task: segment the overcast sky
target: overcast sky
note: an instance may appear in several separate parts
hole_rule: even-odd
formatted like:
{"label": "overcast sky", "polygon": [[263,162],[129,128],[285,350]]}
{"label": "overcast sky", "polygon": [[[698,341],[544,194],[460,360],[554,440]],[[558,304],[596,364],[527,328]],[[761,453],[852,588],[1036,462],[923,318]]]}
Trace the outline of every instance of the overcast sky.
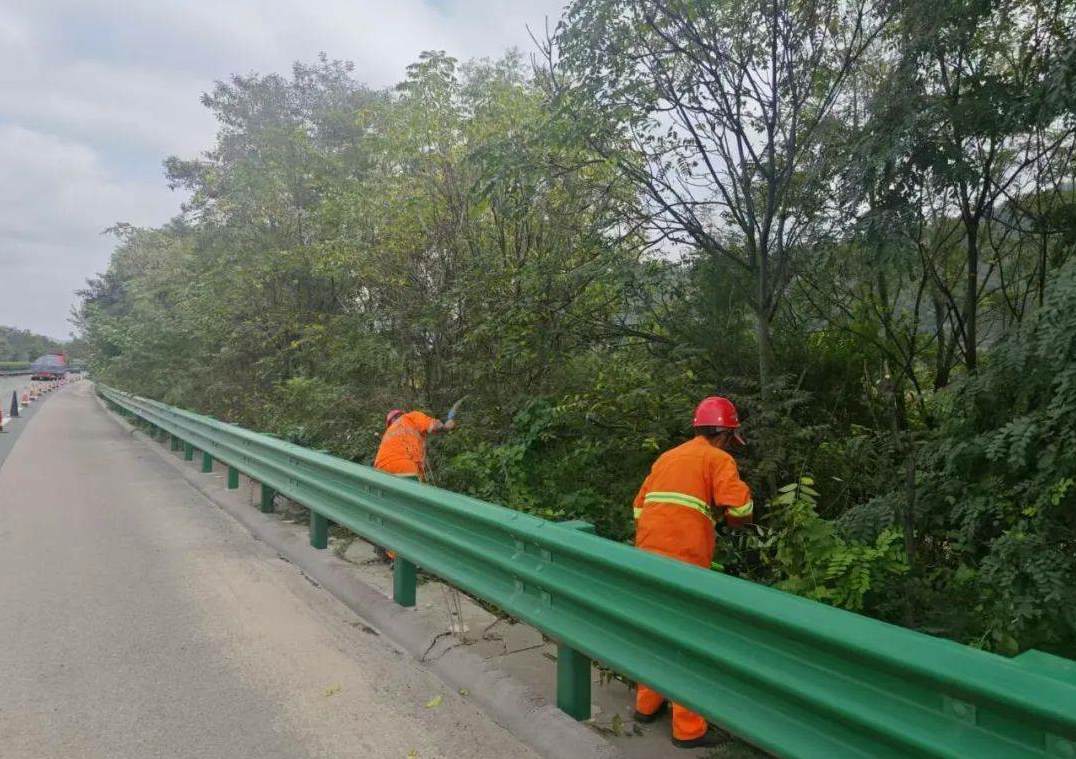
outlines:
{"label": "overcast sky", "polygon": [[72,331],[67,321],[76,288],[106,267],[113,241],[99,233],[116,222],[156,226],[176,213],[182,198],[165,187],[160,161],[169,154],[191,157],[210,146],[216,126],[198,99],[215,81],[234,73],[288,71],[295,60],[313,61],[319,52],[356,63],[355,77],[374,87],[394,84],[422,49],[443,49],[460,59],[498,55],[511,45],[531,51],[526,25],[538,30],[556,22],[563,0],[0,0],[0,325],[16,326],[63,339]]}

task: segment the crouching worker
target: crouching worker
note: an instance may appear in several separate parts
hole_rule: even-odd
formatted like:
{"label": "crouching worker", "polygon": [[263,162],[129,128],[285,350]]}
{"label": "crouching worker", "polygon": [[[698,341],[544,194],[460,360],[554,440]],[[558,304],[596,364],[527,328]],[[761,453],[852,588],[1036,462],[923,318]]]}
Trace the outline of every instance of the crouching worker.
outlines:
{"label": "crouching worker", "polygon": [[[634,502],[636,525],[635,545],[641,549],[709,569],[715,553],[715,523],[723,518],[731,528],[752,522],[753,508],[749,487],[740,479],[735,461],[726,449],[735,441],[743,445],[736,408],[727,398],[712,396],[704,399],[697,407],[693,421],[695,438],[664,453],[655,461]],[[710,747],[725,742],[727,735],[706,723],[703,717],[674,702],[672,706],[672,740],[680,748]],[[635,719],[639,722],[653,722],[668,706],[664,697],[642,683],[637,686]]]}
{"label": "crouching worker", "polygon": [[406,412],[395,408],[386,416],[386,430],[382,438],[374,463],[376,469],[399,476],[415,478],[422,482],[426,482],[426,442],[428,435],[452,430],[457,426],[454,419],[442,422],[419,411]]}
{"label": "crouching worker", "polygon": [[[457,423],[453,418],[443,422],[418,411],[405,412],[395,408],[386,416],[386,428],[373,464],[376,469],[401,477],[413,478],[421,482],[426,482],[426,443],[428,435],[454,430]],[[377,551],[382,558],[395,559],[395,554],[378,547]]]}

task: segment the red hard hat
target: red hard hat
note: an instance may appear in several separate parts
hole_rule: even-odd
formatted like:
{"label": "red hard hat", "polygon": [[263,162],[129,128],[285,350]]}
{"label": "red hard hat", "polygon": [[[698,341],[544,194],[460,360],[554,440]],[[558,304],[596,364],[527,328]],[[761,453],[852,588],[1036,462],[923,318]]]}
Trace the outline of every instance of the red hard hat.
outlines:
{"label": "red hard hat", "polygon": [[[703,399],[696,408],[692,425],[694,427],[718,427],[735,430],[741,427],[737,411],[733,403],[726,398],[719,396],[710,396]],[[734,436],[741,444],[745,444],[744,438],[737,432]]]}
{"label": "red hard hat", "polygon": [[386,417],[386,428],[392,425],[392,424],[397,418],[405,413],[402,409],[394,409],[389,411]]}

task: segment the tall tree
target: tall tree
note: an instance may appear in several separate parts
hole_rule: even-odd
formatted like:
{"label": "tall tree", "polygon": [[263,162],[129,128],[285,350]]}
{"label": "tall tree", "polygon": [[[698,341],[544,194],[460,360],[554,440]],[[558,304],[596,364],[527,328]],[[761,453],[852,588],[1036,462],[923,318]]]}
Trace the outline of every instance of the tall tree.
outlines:
{"label": "tall tree", "polygon": [[835,168],[820,148],[833,111],[857,62],[873,47],[887,20],[883,7],[872,0],[751,0],[720,4],[690,0],[578,0],[571,4],[548,50],[553,80],[566,106],[588,115],[581,122],[595,145],[607,155],[624,155],[620,166],[649,200],[642,223],[653,235],[653,243],[668,252],[677,247],[726,258],[750,276],[758,346],[758,378],[765,394],[775,372],[772,325],[801,253],[826,237],[833,217],[827,200]]}
{"label": "tall tree", "polygon": [[944,2],[914,0],[903,6],[895,37],[901,59],[888,94],[896,100],[911,99],[907,128],[915,131],[910,160],[932,187],[947,216],[960,227],[964,252],[962,293],[941,287],[967,369],[974,373],[983,336],[980,312],[984,295],[998,277],[997,264],[983,255],[991,225],[1009,191],[1026,185],[1028,175],[1071,145],[1075,125],[1055,93],[1057,62],[1075,30],[1076,13],[1070,4],[1022,0],[951,0]]}

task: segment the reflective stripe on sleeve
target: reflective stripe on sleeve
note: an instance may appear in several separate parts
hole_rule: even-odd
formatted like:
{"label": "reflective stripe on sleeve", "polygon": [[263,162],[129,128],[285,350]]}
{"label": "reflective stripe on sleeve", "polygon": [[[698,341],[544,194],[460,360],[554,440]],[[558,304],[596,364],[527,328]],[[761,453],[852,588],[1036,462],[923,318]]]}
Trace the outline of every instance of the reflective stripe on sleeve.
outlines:
{"label": "reflective stripe on sleeve", "polygon": [[737,518],[744,518],[753,515],[753,501],[749,500],[747,503],[740,507],[727,509],[727,515]]}
{"label": "reflective stripe on sleeve", "polygon": [[696,497],[687,494],[675,492],[661,492],[655,491],[647,494],[644,499],[644,504],[649,504],[662,503],[683,506],[693,509],[704,515],[709,521],[714,521],[709,505],[704,501]]}
{"label": "reflective stripe on sleeve", "polygon": [[635,508],[633,509],[634,519],[637,520],[641,517],[643,510],[642,508]]}

